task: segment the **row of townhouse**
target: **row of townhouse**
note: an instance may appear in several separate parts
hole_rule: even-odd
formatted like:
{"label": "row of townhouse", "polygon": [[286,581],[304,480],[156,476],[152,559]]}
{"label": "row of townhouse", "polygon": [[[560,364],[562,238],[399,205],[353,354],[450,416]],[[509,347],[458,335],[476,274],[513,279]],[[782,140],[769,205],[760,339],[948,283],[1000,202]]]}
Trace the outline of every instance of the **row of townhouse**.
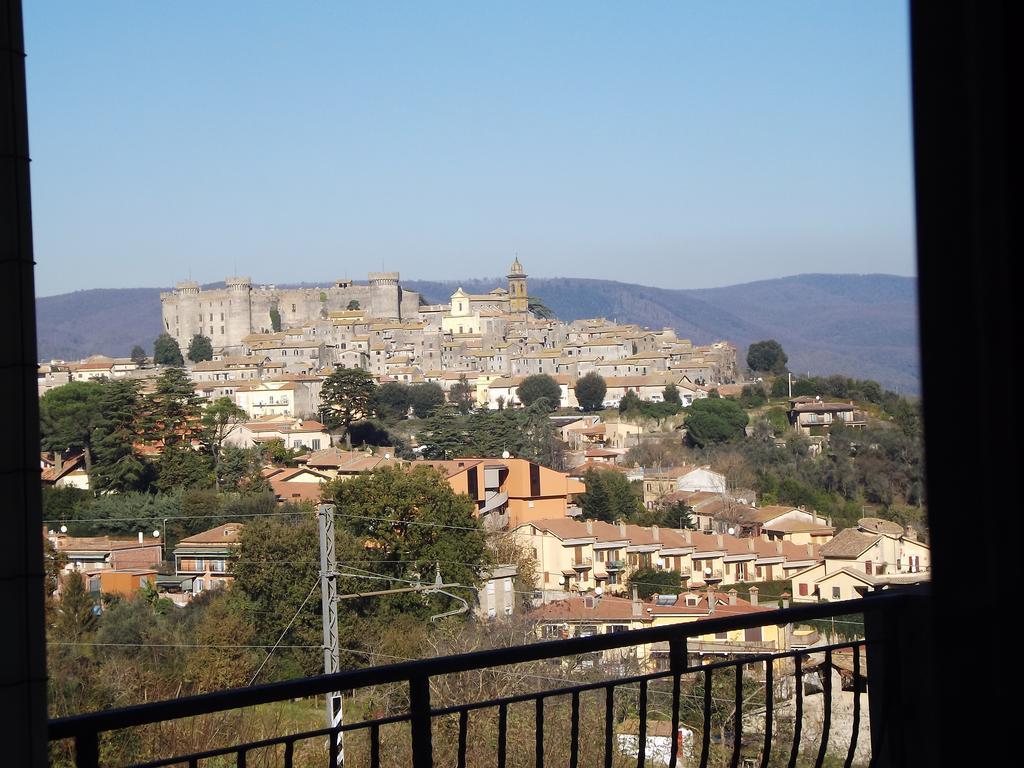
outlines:
{"label": "row of townhouse", "polygon": [[[697,623],[708,619],[768,612],[776,606],[759,606],[757,587],[750,588],[750,601],[740,599],[735,589],[723,593],[710,586],[699,590],[691,589],[676,595],[660,595],[645,601],[639,599],[635,591],[631,597],[619,597],[602,592],[584,596],[576,596],[543,604],[528,612],[527,618],[534,621],[539,639],[567,639],[671,625]],[[762,654],[790,648],[793,636],[787,627],[767,626],[723,632],[699,633],[699,628],[687,641],[687,651],[692,663],[705,656]],[[644,671],[669,668],[669,643],[651,643],[632,647],[601,652],[601,662],[615,664],[630,661]]]}
{"label": "row of townhouse", "polygon": [[613,594],[623,594],[630,574],[643,567],[676,572],[686,585],[773,581],[791,578],[795,574],[821,562],[821,547],[814,544],[798,545],[788,541],[769,541],[764,538],[741,538],[724,534],[705,534],[697,531],[641,526],[621,522],[617,524],[561,518],[531,521],[511,528],[512,534],[535,555],[540,593],[545,602],[597,590]]}

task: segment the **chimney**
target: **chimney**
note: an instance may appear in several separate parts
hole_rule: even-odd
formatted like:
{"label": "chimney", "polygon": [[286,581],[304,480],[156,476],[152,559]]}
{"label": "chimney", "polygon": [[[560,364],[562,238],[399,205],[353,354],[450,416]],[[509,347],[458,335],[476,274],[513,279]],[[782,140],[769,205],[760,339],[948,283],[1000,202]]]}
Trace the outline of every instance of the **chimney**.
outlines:
{"label": "chimney", "polygon": [[781,596],[782,605],[782,609],[789,608],[790,602],[790,593],[784,591]]}
{"label": "chimney", "polygon": [[141,530],[138,533],[138,543],[143,545],[144,541],[144,534]]}
{"label": "chimney", "polygon": [[724,545],[723,535],[719,533],[716,537],[717,547],[722,548]]}
{"label": "chimney", "polygon": [[737,603],[737,597],[738,593],[736,589],[734,588],[729,590],[728,595],[728,601],[730,606],[735,606]]}
{"label": "chimney", "polygon": [[660,535],[659,528],[656,524],[651,527],[653,540],[656,542],[660,542]]}
{"label": "chimney", "polygon": [[587,519],[586,524],[586,528],[588,535],[593,535],[593,521]]}
{"label": "chimney", "polygon": [[776,551],[779,555],[783,553],[783,544],[781,539],[776,541]]}
{"label": "chimney", "polygon": [[814,549],[813,544],[809,543],[805,546],[807,547],[807,552],[809,557],[814,557]]}
{"label": "chimney", "polygon": [[685,540],[688,546],[692,544],[692,531],[688,529],[684,531]]}
{"label": "chimney", "polygon": [[55,450],[53,453],[54,461],[54,466],[58,476],[62,470],[63,464],[63,450]]}
{"label": "chimney", "polygon": [[620,520],[619,525],[619,532],[621,537],[625,538],[627,534],[626,533],[626,526],[624,522]]}
{"label": "chimney", "polygon": [[715,594],[713,588],[709,585],[707,588],[706,592],[709,610],[709,614],[714,613],[715,611]]}
{"label": "chimney", "polygon": [[751,539],[748,539],[748,548],[750,552],[755,552],[755,543],[753,538],[749,538]]}
{"label": "chimney", "polygon": [[633,618],[641,618],[643,615],[642,603],[639,599],[638,592],[638,587],[634,586],[632,592],[632,614]]}
{"label": "chimney", "polygon": [[759,591],[757,587],[751,587],[749,591],[749,601],[751,605],[756,606],[758,605],[758,599]]}

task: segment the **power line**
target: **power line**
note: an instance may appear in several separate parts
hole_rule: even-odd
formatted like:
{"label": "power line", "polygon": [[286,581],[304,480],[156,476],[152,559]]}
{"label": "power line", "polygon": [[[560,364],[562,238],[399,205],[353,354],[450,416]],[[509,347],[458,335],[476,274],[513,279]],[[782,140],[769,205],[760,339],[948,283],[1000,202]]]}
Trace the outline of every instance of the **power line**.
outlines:
{"label": "power line", "polygon": [[313,585],[288,623],[275,644],[270,650],[265,658],[258,668],[249,682],[251,686],[282,641],[296,619],[297,618],[319,584],[319,579]]}

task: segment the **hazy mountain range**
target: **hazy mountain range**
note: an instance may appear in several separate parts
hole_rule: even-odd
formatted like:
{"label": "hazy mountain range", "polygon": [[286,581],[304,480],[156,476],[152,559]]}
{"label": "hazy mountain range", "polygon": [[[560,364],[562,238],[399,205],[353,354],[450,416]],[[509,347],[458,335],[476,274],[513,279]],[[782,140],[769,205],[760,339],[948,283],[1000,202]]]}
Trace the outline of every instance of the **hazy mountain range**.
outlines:
{"label": "hazy mountain range", "polygon": [[[907,394],[920,391],[915,279],[886,275],[808,274],[710,289],[665,289],[611,281],[574,278],[529,278],[530,294],[544,302],[562,320],[599,317],[657,328],[674,327],[680,336],[699,344],[726,339],[738,345],[742,358],[749,343],[772,337],[781,343],[789,356],[791,371],[821,374],[836,373],[875,380]],[[87,290],[36,299],[40,359],[77,359],[96,353],[125,357],[137,343],[151,353],[153,340],[161,331],[159,292],[164,288]],[[460,285],[469,292],[486,292],[507,282],[502,278],[455,281],[403,281],[403,286],[420,292],[430,303],[444,302]]]}

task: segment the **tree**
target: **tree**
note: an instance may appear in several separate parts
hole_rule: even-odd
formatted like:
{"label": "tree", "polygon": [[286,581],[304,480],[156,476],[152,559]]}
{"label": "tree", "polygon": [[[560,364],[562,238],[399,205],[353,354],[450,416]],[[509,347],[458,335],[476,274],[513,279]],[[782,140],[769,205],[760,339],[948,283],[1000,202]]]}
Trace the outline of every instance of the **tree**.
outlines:
{"label": "tree", "polygon": [[356,311],[361,309],[359,301],[355,300],[350,300],[347,305],[346,309],[349,311]]}
{"label": "tree", "polygon": [[378,387],[375,392],[375,410],[382,419],[391,421],[405,418],[409,410],[410,404],[410,386],[400,382],[386,382]]}
{"label": "tree", "polygon": [[561,401],[561,387],[554,378],[546,374],[535,374],[524,379],[517,388],[517,396],[521,404],[527,407],[542,399],[546,401],[546,408],[550,411],[557,409]]}
{"label": "tree", "polygon": [[475,388],[469,384],[464,373],[455,384],[451,388],[449,392],[449,400],[458,410],[462,414],[466,414],[472,409],[475,398]]}
{"label": "tree", "polygon": [[98,620],[94,611],[95,601],[87,590],[83,576],[78,571],[71,571],[64,576],[61,593],[58,616],[55,628],[56,636],[66,642],[77,642],[94,630]]}
{"label": "tree", "polygon": [[528,311],[538,318],[543,319],[555,319],[555,314],[541,299],[534,297],[528,297]]}
{"label": "tree", "polygon": [[247,413],[227,397],[222,397],[209,403],[204,410],[202,415],[203,441],[214,461],[215,475],[219,483],[219,463],[224,442],[233,431],[248,418]]}
{"label": "tree", "polygon": [[643,505],[627,478],[620,472],[610,469],[588,469],[584,476],[586,492],[577,497],[584,518],[600,520],[611,523],[621,520],[635,520],[643,511]]}
{"label": "tree", "polygon": [[82,450],[84,454],[86,469],[90,470],[92,465],[93,431],[103,419],[100,403],[104,384],[96,381],[72,382],[47,392],[39,399],[41,443],[42,449],[51,451]]}
{"label": "tree", "polygon": [[216,468],[218,483],[223,490],[247,493],[260,493],[270,490],[269,482],[260,474],[264,461],[260,448],[241,448],[231,445],[224,445],[220,453]]}
{"label": "tree", "polygon": [[95,460],[89,474],[92,487],[99,491],[124,492],[134,490],[144,490],[149,483],[149,469],[147,463],[136,453],[135,444],[141,439],[142,425],[142,399],[139,393],[139,381],[121,379],[104,383],[99,403],[103,416],[94,430],[92,440],[95,451]]}
{"label": "tree", "polygon": [[145,365],[148,361],[145,349],[140,345],[134,345],[131,351],[130,357],[133,362],[140,366]]}
{"label": "tree", "polygon": [[427,418],[437,409],[445,404],[445,396],[444,391],[437,383],[430,382],[412,385],[409,390],[409,402],[417,418]]}
{"label": "tree", "polygon": [[779,342],[773,339],[753,343],[749,346],[747,357],[747,365],[750,370],[756,372],[780,374],[785,371],[788,358]]}
{"label": "tree", "polygon": [[663,401],[664,403],[682,407],[682,401],[681,396],[675,384],[669,383],[663,390]]}
{"label": "tree", "polygon": [[602,376],[595,372],[590,372],[577,380],[575,386],[575,395],[580,406],[586,411],[594,411],[602,408],[607,389],[606,383]]}
{"label": "tree", "polygon": [[279,309],[275,306],[270,308],[269,313],[272,331],[276,333],[282,331],[282,321]]}
{"label": "tree", "polygon": [[147,397],[149,409],[147,429],[147,437],[160,439],[165,447],[180,442],[191,443],[194,438],[201,436],[203,428],[201,421],[201,398],[196,394],[194,384],[186,371],[178,367],[171,367],[163,372],[155,381],[155,391]]}
{"label": "tree", "polygon": [[346,432],[346,438],[350,441],[348,430],[354,420],[372,417],[374,410],[376,386],[371,375],[360,368],[337,368],[324,382],[321,392],[322,411],[325,423],[330,427],[342,426]]}
{"label": "tree", "polygon": [[664,570],[648,567],[636,569],[627,579],[627,586],[631,592],[635,585],[639,598],[648,599],[655,594],[678,594],[683,591],[679,572],[669,570]]}
{"label": "tree", "polygon": [[180,366],[184,365],[184,360],[177,342],[172,336],[167,333],[161,333],[154,342],[154,364],[159,365],[165,365]]}
{"label": "tree", "polygon": [[179,488],[210,487],[215,484],[214,462],[212,457],[198,451],[183,443],[176,443],[164,448],[156,464],[157,474],[156,486],[160,490],[166,492]]}
{"label": "tree", "polygon": [[687,437],[690,442],[700,447],[727,442],[744,436],[748,420],[747,414],[737,402],[724,398],[707,398],[694,401],[688,410],[686,418]]}
{"label": "tree", "polygon": [[620,399],[619,406],[620,413],[626,415],[634,415],[642,409],[642,401],[634,390],[627,390],[623,397]]}
{"label": "tree", "polygon": [[212,360],[213,356],[213,349],[211,340],[207,337],[200,334],[195,334],[192,338],[188,348],[187,355],[188,359],[194,363]]}

